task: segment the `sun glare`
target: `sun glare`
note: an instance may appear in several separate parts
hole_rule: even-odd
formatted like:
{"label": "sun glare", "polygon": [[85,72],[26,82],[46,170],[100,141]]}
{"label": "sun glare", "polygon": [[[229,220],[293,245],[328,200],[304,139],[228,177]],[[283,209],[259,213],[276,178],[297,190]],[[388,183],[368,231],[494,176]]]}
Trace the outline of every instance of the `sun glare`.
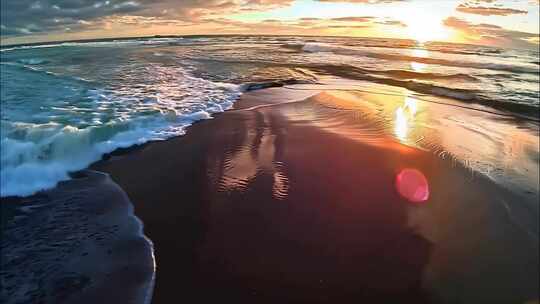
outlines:
{"label": "sun glare", "polygon": [[[417,72],[421,72],[425,70],[428,64],[412,61],[411,60],[410,64],[413,71]],[[425,58],[429,57],[429,52],[425,49],[413,49],[412,51],[412,55],[416,57]]]}
{"label": "sun glare", "polygon": [[418,14],[410,14],[406,18],[405,22],[407,25],[407,30],[410,38],[422,43],[429,41],[442,40],[446,40],[449,36],[448,30],[443,25],[441,20],[434,16],[424,15],[419,17]]}
{"label": "sun glare", "polygon": [[404,100],[404,104],[396,109],[395,114],[395,124],[394,133],[399,140],[405,144],[408,140],[408,134],[411,128],[414,124],[415,116],[418,110],[417,100],[410,96],[406,96]]}

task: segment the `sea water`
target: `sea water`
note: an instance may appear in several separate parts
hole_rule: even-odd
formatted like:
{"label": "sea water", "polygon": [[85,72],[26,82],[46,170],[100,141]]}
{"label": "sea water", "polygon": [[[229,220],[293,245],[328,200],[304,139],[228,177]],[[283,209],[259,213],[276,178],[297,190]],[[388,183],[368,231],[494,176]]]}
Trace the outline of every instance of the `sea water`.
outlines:
{"label": "sea water", "polygon": [[53,187],[60,181],[69,179],[69,173],[83,169],[103,156],[117,149],[182,135],[192,123],[231,108],[243,91],[278,85],[298,83],[323,83],[326,77],[339,77],[402,87],[425,96],[444,96],[463,102],[480,104],[517,115],[538,119],[539,101],[539,55],[537,51],[508,49],[445,43],[418,44],[404,40],[298,37],[180,37],[76,42],[1,48],[1,145],[0,182],[1,196],[24,196]]}

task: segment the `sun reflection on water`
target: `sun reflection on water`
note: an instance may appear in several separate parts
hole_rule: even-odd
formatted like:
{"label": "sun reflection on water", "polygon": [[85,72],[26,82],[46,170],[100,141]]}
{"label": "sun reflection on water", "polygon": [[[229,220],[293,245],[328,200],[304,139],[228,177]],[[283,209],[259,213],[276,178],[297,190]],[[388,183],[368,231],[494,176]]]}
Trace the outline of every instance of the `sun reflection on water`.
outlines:
{"label": "sun reflection on water", "polygon": [[395,135],[402,141],[406,140],[408,128],[408,123],[404,113],[403,107],[399,107],[396,111],[395,120]]}
{"label": "sun reflection on water", "polygon": [[[425,70],[427,66],[426,64],[413,61],[411,61],[410,64],[413,71],[417,72],[421,72]],[[412,56],[416,57],[425,58],[429,57],[429,52],[425,49],[413,49],[412,52]]]}
{"label": "sun reflection on water", "polygon": [[404,104],[405,102],[405,107],[408,111],[411,116],[415,116],[417,111],[417,100],[408,96],[405,99]]}
{"label": "sun reflection on water", "polygon": [[395,125],[394,132],[397,138],[402,142],[406,142],[408,138],[408,134],[418,109],[417,100],[411,97],[407,96],[404,101],[404,104],[396,109],[395,116]]}

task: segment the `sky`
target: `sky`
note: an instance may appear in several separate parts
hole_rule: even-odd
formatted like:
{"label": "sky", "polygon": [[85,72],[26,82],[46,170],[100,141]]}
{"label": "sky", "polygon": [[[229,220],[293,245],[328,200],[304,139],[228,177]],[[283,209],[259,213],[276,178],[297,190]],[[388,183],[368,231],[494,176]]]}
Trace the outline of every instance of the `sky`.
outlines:
{"label": "sky", "polygon": [[1,45],[50,41],[160,35],[254,34],[289,35],[323,35],[412,39],[420,42],[441,41],[467,43],[505,47],[537,49],[539,44],[539,0],[1,0],[0,41]]}

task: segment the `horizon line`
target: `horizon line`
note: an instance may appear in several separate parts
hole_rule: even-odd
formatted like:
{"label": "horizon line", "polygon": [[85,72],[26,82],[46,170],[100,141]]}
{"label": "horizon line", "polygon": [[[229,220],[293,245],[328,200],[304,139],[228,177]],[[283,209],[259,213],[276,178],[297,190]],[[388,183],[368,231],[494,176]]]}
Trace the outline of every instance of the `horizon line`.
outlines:
{"label": "horizon line", "polygon": [[[37,46],[42,45],[50,45],[75,42],[83,43],[100,42],[119,40],[148,39],[157,38],[174,38],[197,37],[304,37],[339,38],[362,39],[387,40],[405,41],[416,42],[416,45],[420,45],[434,43],[439,43],[455,45],[461,45],[478,46],[497,49],[532,50],[507,47],[485,45],[470,43],[456,42],[438,41],[436,40],[423,42],[421,43],[414,39],[400,38],[376,37],[357,36],[337,35],[314,35],[304,34],[300,35],[282,34],[187,34],[183,35],[169,34],[164,35],[156,34],[157,35],[139,36],[129,36],[94,38],[82,39],[57,40],[51,41],[41,41],[26,43],[3,44],[0,38],[0,49],[12,47]],[[534,51],[540,52],[540,49]]]}

